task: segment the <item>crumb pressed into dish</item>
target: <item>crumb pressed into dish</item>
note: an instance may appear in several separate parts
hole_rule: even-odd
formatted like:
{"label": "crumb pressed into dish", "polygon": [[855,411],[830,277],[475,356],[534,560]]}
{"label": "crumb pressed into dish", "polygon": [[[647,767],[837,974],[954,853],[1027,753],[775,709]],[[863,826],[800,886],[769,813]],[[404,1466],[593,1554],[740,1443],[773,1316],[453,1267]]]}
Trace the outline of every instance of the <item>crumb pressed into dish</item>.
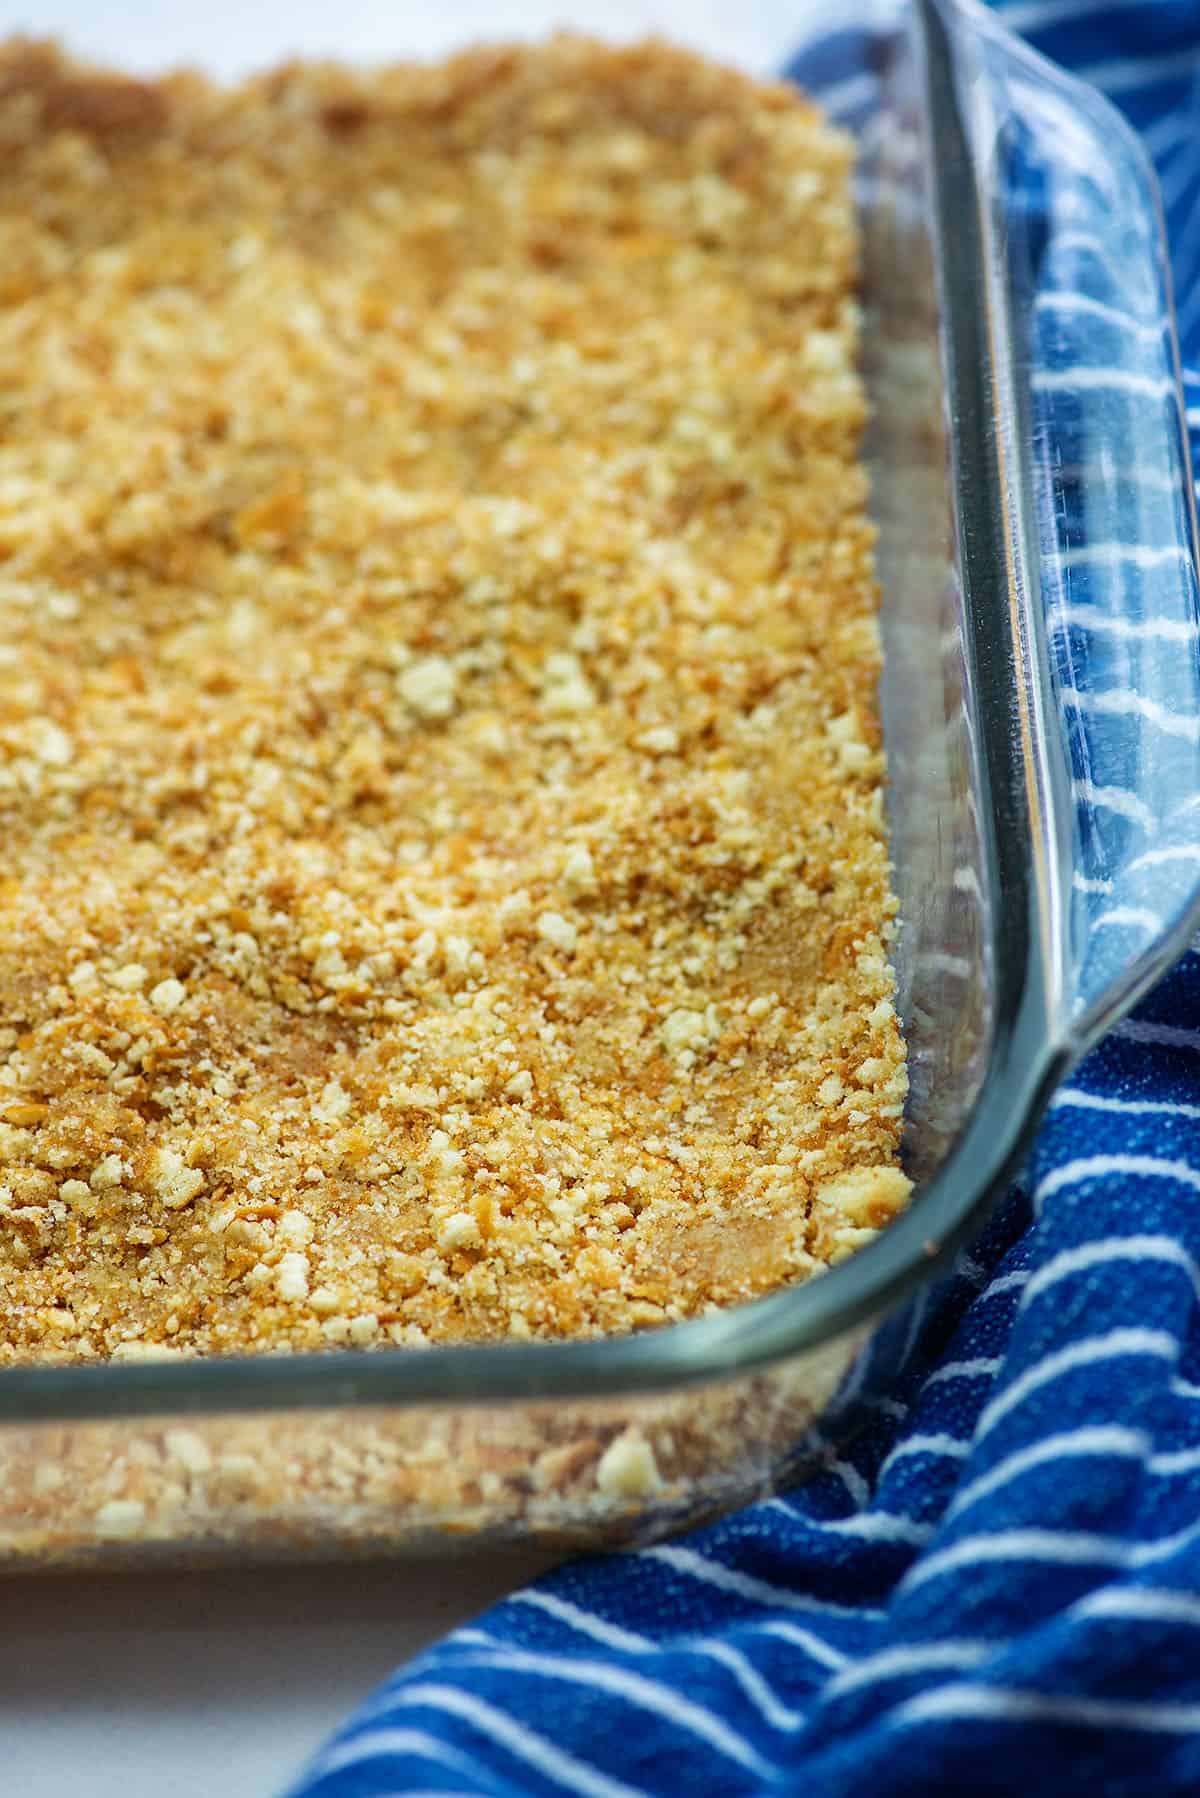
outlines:
{"label": "crumb pressed into dish", "polygon": [[811,1273],[858,1245],[906,1200],[898,1150],[906,1078],[887,950],[893,919],[883,821],[872,544],[861,463],[849,142],[803,100],[656,46],[621,52],[563,39],[365,76],[299,65],[225,92],[186,76],[151,85],[93,74],[29,44],[0,55],[0,1264],[0,1357],[91,1357],[614,1332],[694,1314]]}

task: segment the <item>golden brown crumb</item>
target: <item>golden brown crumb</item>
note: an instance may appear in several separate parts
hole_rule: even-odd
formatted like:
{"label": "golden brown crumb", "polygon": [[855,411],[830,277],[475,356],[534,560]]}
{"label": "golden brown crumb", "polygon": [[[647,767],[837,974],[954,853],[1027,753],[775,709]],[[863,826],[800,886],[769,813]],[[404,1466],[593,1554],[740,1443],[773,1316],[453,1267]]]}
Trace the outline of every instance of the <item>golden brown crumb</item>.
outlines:
{"label": "golden brown crumb", "polygon": [[[150,86],[85,72],[39,46],[12,45],[0,63],[0,833],[0,1353],[85,1357],[619,1331],[760,1293],[841,1256],[904,1203],[897,1158],[905,1074],[886,948],[892,915],[882,818],[874,587],[859,440],[849,142],[802,100],[656,46],[623,52],[564,39],[372,75],[297,66],[224,93],[188,76]],[[623,1490],[657,1478],[651,1452],[634,1439],[608,1452],[606,1478]]]}

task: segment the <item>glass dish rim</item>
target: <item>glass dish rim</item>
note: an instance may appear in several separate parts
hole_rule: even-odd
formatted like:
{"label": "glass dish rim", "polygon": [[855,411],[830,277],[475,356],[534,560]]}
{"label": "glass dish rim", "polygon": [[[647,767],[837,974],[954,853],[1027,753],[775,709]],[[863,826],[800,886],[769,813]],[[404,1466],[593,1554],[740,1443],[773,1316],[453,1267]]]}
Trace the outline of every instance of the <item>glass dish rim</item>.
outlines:
{"label": "glass dish rim", "polygon": [[[1014,55],[1032,56],[969,0],[913,0],[913,24],[924,89],[933,213],[955,227],[940,231],[944,357],[954,390],[953,482],[959,539],[976,547],[959,561],[968,649],[991,673],[987,683],[973,683],[982,785],[981,838],[991,889],[1005,900],[990,909],[993,1033],[980,1088],[959,1139],[908,1209],[874,1241],[818,1278],[710,1316],[628,1336],[560,1342],[475,1344],[378,1351],[345,1349],[103,1366],[38,1365],[0,1369],[0,1423],[46,1423],[159,1415],[436,1406],[619,1396],[720,1383],[818,1348],[875,1321],[938,1275],[975,1229],[1021,1159],[1051,1092],[1071,1063],[1157,980],[1200,927],[1200,882],[1173,925],[1144,953],[1124,982],[1081,1020],[1066,1022],[1053,1000],[1050,833],[1038,813],[1043,798],[1028,782],[1028,757],[1011,722],[1023,679],[1009,615],[1013,592],[1030,581],[1028,530],[1022,530],[1020,450],[993,376],[1015,351],[1004,297],[986,277],[992,255],[982,171],[957,82],[962,35],[985,31],[1010,43]],[[1114,126],[1142,159],[1135,136],[1114,111]]]}

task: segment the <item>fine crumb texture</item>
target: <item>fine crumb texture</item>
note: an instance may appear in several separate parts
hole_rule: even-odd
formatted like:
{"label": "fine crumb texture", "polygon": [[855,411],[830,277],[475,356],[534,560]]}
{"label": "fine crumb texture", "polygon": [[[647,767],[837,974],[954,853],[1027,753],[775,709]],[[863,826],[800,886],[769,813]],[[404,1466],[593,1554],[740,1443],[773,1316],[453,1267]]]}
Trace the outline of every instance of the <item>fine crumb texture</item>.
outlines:
{"label": "fine crumb texture", "polygon": [[[888,1221],[909,1191],[897,1158],[906,1077],[887,952],[892,912],[882,814],[874,583],[860,440],[849,142],[803,100],[657,46],[621,52],[563,39],[360,77],[335,67],[292,67],[227,92],[186,76],[151,85],[85,72],[42,46],[10,45],[0,68],[0,1355],[154,1356],[628,1331],[746,1298],[835,1261]],[[655,1455],[634,1435],[604,1453],[601,1484],[627,1494],[656,1485]]]}

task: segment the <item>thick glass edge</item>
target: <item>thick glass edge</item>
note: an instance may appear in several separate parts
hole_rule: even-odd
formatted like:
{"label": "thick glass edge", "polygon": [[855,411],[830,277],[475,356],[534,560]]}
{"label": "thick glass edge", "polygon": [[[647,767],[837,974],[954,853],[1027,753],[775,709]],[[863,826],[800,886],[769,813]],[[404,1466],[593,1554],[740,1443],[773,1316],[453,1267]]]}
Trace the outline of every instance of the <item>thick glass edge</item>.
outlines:
{"label": "thick glass edge", "polygon": [[1005,899],[992,907],[995,1032],[987,1070],[965,1131],[942,1167],[880,1239],[817,1279],[723,1313],[636,1336],[580,1342],[462,1346],[378,1353],[339,1349],[317,1355],[245,1357],[164,1365],[8,1368],[0,1372],[0,1422],[43,1422],[306,1409],[487,1404],[658,1391],[735,1378],[818,1347],[877,1318],[931,1280],[975,1229],[1018,1162],[1053,1087],[1081,1044],[1060,1041],[1052,1023],[1052,931],[1044,876],[1048,821],[1040,812],[1039,784],[1030,781],[1032,739],[1014,735],[1011,720],[1029,698],[1013,621],[1031,545],[1023,539],[1002,396],[1010,390],[1011,336],[989,268],[987,171],[979,165],[959,89],[976,20],[960,0],[914,0],[913,45],[927,106],[926,127],[941,284],[943,343],[953,441],[956,520],[981,764],[983,847],[992,891]]}

